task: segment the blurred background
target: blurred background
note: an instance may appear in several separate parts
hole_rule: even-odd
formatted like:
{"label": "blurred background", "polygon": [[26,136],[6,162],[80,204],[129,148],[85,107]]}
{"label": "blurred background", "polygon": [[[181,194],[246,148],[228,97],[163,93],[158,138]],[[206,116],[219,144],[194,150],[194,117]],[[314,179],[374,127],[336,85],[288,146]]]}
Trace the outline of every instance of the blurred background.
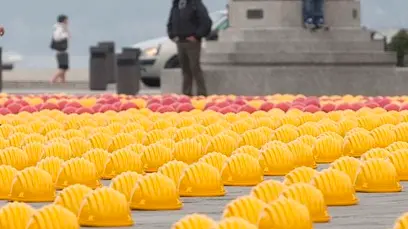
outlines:
{"label": "blurred background", "polygon": [[[114,40],[118,47],[129,46],[138,42],[165,35],[165,26],[172,0],[122,0],[118,1],[108,0],[45,0],[34,1],[30,0],[13,0],[1,4],[0,24],[5,25],[7,35],[0,40],[0,46],[3,46],[6,52],[14,52],[19,54],[24,58],[18,63],[17,68],[53,68],[55,64],[54,54],[49,47],[52,31],[57,15],[62,13],[69,16],[72,38],[70,46],[71,62],[72,68],[86,68],[88,64],[88,52],[89,46],[103,40]],[[408,0],[361,0],[362,8],[362,25],[370,29],[381,31],[386,35],[394,33],[399,28],[408,28]],[[228,0],[203,0],[208,7],[210,12],[225,9]]]}

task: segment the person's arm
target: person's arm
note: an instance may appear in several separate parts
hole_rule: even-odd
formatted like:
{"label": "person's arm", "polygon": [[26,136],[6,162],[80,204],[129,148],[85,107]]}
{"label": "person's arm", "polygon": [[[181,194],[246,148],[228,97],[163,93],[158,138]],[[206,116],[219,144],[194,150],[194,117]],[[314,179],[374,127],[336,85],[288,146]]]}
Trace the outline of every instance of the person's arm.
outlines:
{"label": "person's arm", "polygon": [[207,9],[201,0],[198,0],[197,3],[196,8],[197,6],[196,10],[198,21],[198,25],[199,25],[196,31],[195,36],[196,39],[200,39],[208,35],[209,30],[211,30],[212,25],[212,21],[210,17]]}
{"label": "person's arm", "polygon": [[173,34],[172,25],[173,27],[172,23],[173,17],[172,19],[173,11],[173,6],[170,11],[170,13],[167,24],[167,32],[168,36],[171,40],[175,39],[175,35]]}
{"label": "person's arm", "polygon": [[68,31],[67,31],[63,28],[59,26],[55,29],[55,30],[53,34],[53,37],[55,41],[61,41],[69,38],[69,34]]}

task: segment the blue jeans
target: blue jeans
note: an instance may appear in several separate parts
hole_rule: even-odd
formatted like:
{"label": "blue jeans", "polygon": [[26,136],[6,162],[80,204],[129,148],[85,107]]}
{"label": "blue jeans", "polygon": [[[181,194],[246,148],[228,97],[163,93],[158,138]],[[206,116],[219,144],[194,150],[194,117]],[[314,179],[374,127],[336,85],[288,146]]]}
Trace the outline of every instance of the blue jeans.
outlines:
{"label": "blue jeans", "polygon": [[312,18],[315,23],[319,20],[324,18],[324,0],[303,0],[303,9],[304,21],[305,21],[310,18]]}

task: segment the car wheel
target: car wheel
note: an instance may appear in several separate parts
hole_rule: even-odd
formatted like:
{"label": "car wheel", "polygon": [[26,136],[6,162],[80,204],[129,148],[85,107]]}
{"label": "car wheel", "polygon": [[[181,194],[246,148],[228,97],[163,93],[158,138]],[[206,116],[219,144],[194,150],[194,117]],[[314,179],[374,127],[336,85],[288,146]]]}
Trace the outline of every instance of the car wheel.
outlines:
{"label": "car wheel", "polygon": [[180,68],[180,66],[178,56],[174,56],[168,60],[164,67],[166,69],[176,68]]}
{"label": "car wheel", "polygon": [[160,87],[160,78],[143,78],[141,79],[144,84],[149,87]]}

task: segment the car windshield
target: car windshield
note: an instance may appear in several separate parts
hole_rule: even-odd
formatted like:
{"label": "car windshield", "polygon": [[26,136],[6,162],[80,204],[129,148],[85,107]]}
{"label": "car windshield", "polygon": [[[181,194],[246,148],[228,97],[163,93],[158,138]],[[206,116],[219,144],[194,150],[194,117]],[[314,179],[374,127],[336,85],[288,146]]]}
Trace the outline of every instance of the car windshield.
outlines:
{"label": "car windshield", "polygon": [[222,11],[218,11],[211,13],[210,16],[214,24],[220,20],[225,16],[225,13]]}

